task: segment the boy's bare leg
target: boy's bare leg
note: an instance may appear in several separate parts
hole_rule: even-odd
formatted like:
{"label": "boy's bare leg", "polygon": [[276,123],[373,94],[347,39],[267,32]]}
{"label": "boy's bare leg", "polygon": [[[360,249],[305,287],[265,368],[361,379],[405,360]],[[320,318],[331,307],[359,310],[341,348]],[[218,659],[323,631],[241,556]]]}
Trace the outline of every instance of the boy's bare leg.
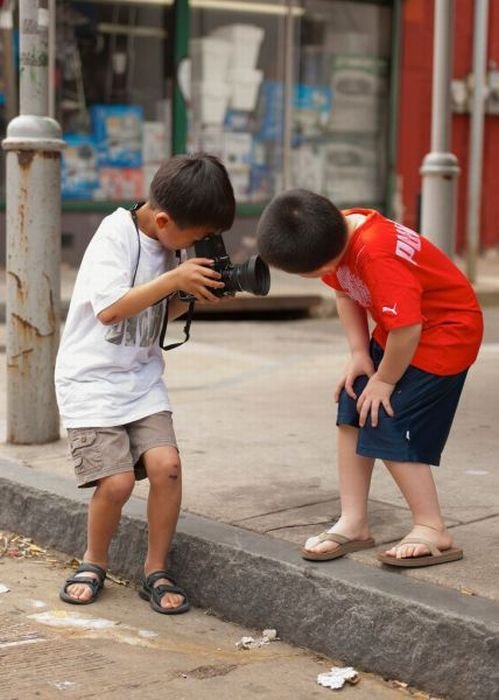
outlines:
{"label": "boy's bare leg", "polygon": [[[374,459],[363,457],[356,454],[358,429],[350,426],[340,425],[338,429],[338,464],[339,486],[341,506],[341,515],[338,521],[327,531],[340,534],[352,539],[367,539],[369,536],[367,507],[369,490],[374,463]],[[305,544],[305,550],[317,553],[326,553],[333,552],[339,545],[329,540],[313,546],[314,538],[309,538]]]}
{"label": "boy's bare leg", "polygon": [[[109,545],[119,523],[123,506],[131,495],[135,481],[134,472],[126,472],[102,478],[96,487],[89,504],[87,527],[87,548],[84,555],[83,560],[97,565],[106,570]],[[89,586],[85,584],[73,584],[68,587],[66,592],[72,597],[79,600],[89,600],[92,596],[92,592]],[[97,578],[96,573],[86,572],[80,575],[91,578]]]}
{"label": "boy's bare leg", "polygon": [[[414,526],[409,535],[415,538],[419,536],[431,542],[441,550],[449,549],[453,543],[442,517],[437,491],[430,465],[415,463],[404,463],[385,461],[386,466],[400,489],[412,513]],[[416,557],[430,554],[428,547],[424,545],[405,544],[407,545],[396,545],[385,552],[389,555],[398,558]]]}
{"label": "boy's bare leg", "polygon": [[[182,489],[180,460],[176,448],[169,446],[151,448],[144,455],[144,461],[148,478],[150,482],[150,488],[147,507],[148,523],[148,550],[144,568],[144,572],[146,576],[155,571],[165,569],[169,550],[174,536],[180,510]],[[174,608],[180,606],[183,602],[183,596],[176,594],[166,593],[161,600],[161,605],[166,608]],[[160,579],[154,586],[170,583],[167,579]]]}

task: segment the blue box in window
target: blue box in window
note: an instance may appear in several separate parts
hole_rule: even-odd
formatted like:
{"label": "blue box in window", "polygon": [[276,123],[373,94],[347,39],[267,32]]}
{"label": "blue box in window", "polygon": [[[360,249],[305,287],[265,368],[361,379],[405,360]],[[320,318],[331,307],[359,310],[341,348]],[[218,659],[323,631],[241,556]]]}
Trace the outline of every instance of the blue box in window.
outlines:
{"label": "blue box in window", "polygon": [[137,105],[94,105],[90,109],[93,132],[97,143],[99,158],[99,165],[107,167],[121,167],[132,168],[141,167],[143,163],[142,154],[142,136],[144,117],[144,111],[142,107]]}
{"label": "blue box in window", "polygon": [[[330,117],[332,106],[332,90],[327,86],[317,86],[302,84],[295,84],[293,88],[293,144],[298,143],[303,135],[308,136],[316,135],[326,128]],[[278,81],[265,80],[261,87],[258,114],[258,121],[257,138],[263,141],[274,142],[282,141],[283,135],[284,109],[284,102],[285,96],[283,83]]]}
{"label": "blue box in window", "polygon": [[256,137],[263,141],[269,141],[273,142],[282,140],[284,112],[284,86],[282,82],[269,80],[264,80],[261,85],[257,113],[258,127]]}
{"label": "blue box in window", "polygon": [[63,136],[66,146],[62,151],[61,166],[61,194],[64,199],[91,199],[99,186],[98,167],[98,152],[96,140],[90,135],[69,134]]}

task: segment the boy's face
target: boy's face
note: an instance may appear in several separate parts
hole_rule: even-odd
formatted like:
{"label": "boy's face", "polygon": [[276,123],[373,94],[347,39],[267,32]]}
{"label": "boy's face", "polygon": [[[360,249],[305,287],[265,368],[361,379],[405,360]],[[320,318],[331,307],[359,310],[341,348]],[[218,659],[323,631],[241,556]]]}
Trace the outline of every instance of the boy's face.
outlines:
{"label": "boy's face", "polygon": [[157,240],[159,240],[165,248],[172,250],[177,250],[191,247],[196,242],[211,234],[215,233],[212,227],[207,226],[180,228],[166,213],[161,212],[155,215],[155,231]]}

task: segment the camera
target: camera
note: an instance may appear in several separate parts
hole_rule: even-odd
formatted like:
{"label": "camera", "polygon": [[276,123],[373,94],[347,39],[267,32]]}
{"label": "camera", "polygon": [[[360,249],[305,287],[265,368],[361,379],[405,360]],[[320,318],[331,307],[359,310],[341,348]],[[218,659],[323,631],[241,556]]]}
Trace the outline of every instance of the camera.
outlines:
{"label": "camera", "polygon": [[[214,261],[211,267],[221,274],[221,281],[226,285],[222,288],[209,289],[217,297],[233,296],[238,292],[245,291],[258,296],[266,296],[270,288],[270,269],[260,256],[254,255],[245,262],[240,264],[233,264],[226,250],[222,235],[210,235],[193,244],[196,257],[209,258]],[[181,291],[177,297],[183,301],[195,301],[195,296]]]}

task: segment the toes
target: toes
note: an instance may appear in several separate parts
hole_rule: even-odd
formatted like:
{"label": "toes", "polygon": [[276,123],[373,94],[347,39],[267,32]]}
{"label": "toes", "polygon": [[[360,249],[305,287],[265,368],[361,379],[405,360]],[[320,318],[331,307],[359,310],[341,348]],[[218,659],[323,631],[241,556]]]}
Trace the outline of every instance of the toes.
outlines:
{"label": "toes", "polygon": [[430,553],[428,549],[425,545],[397,545],[385,551],[385,555],[393,557],[397,559],[414,558],[427,555]]}
{"label": "toes", "polygon": [[316,553],[323,554],[335,551],[339,545],[333,542],[329,541],[330,542],[321,542],[314,546],[309,546],[306,542],[305,549],[309,551]]}
{"label": "toes", "polygon": [[322,541],[320,536],[314,536],[307,539],[304,545],[304,549],[313,553],[322,554],[332,552],[340,545],[330,540]]}
{"label": "toes", "polygon": [[397,559],[414,558],[427,555],[430,553],[428,549],[425,545],[397,545],[386,551],[385,552],[386,555],[391,556]]}
{"label": "toes", "polygon": [[178,595],[165,595],[161,602],[163,608],[170,609],[175,608],[180,606],[183,601],[183,597]]}
{"label": "toes", "polygon": [[317,546],[321,543],[320,538],[317,536],[312,536],[307,539],[304,545],[304,548],[308,550],[313,550],[311,549]]}
{"label": "toes", "polygon": [[[169,609],[173,609],[179,607],[184,601],[184,597],[178,594],[172,593],[166,593],[162,596],[160,604],[162,608]],[[156,586],[165,585],[173,585],[172,582],[166,579],[164,579],[157,582]]]}
{"label": "toes", "polygon": [[86,595],[85,595],[88,590],[88,586],[76,585],[69,586],[66,592],[72,598],[76,600],[86,600]]}

